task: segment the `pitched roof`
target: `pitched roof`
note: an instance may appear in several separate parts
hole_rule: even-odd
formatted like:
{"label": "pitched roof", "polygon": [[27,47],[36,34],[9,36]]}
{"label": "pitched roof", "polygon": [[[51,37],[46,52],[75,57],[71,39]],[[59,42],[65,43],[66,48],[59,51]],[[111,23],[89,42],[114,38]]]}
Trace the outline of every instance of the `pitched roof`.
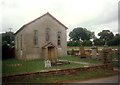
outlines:
{"label": "pitched roof", "polygon": [[50,16],[61,25],[64,27],[66,28],[64,29],[68,29],[66,26],[59,21],[48,12],[43,15],[39,17],[28,23],[22,26],[15,34],[15,35],[25,27],[30,24],[38,20],[39,19],[40,19],[45,16],[48,15]]}
{"label": "pitched roof", "polygon": [[42,47],[43,48],[54,47],[55,47],[52,42],[49,42]]}

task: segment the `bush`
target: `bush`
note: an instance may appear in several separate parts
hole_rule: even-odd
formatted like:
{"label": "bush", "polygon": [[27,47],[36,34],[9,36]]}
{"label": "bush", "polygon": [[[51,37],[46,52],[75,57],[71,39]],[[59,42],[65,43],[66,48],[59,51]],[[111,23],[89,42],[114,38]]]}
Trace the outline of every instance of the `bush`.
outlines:
{"label": "bush", "polygon": [[85,46],[92,46],[92,41],[88,40],[86,40],[82,42],[82,45]]}
{"label": "bush", "polygon": [[67,46],[80,46],[81,45],[81,41],[67,41]]}
{"label": "bush", "polygon": [[94,45],[99,46],[103,46],[105,43],[106,42],[100,39],[95,39],[94,41]]}
{"label": "bush", "polygon": [[15,57],[15,51],[14,47],[10,48],[12,47],[9,45],[8,45],[7,41],[3,41],[2,44],[2,59],[6,59]]}
{"label": "bush", "polygon": [[119,37],[115,37],[114,39],[108,41],[107,44],[111,46],[112,45],[120,45],[120,38]]}

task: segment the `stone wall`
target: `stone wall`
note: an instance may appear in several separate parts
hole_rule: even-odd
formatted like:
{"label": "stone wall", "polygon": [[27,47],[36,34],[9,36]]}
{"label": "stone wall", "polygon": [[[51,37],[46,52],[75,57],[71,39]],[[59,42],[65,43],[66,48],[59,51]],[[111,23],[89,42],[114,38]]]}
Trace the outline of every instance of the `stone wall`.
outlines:
{"label": "stone wall", "polygon": [[64,74],[62,75],[68,74],[72,74],[83,71],[92,71],[100,69],[109,70],[113,70],[113,68],[111,64],[103,64],[94,66],[86,67],[80,67],[72,68],[60,69],[46,70],[35,72],[30,72],[17,74],[7,75],[3,75],[3,78],[9,78],[17,76],[25,76],[36,75],[36,74],[41,76],[44,75],[42,76],[49,75],[60,75]]}
{"label": "stone wall", "polygon": [[[68,56],[69,54],[72,55],[78,55],[79,53],[79,49],[68,49],[67,52]],[[85,53],[87,56],[87,53],[89,57],[90,55],[91,57],[92,49],[85,49]],[[119,49],[112,49],[112,53],[115,54],[119,54],[120,53]],[[102,55],[101,57],[102,51],[102,49],[98,49],[99,58],[101,59]]]}

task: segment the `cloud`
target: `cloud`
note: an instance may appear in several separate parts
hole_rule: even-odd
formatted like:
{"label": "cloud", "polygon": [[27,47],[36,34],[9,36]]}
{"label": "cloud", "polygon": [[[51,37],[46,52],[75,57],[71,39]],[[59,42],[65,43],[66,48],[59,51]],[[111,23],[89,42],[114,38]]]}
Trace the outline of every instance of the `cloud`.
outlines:
{"label": "cloud", "polygon": [[38,17],[47,12],[49,12],[55,17],[69,28],[67,31],[67,36],[72,29],[81,26],[79,27],[84,27],[88,29],[89,30],[95,31],[97,33],[101,31],[102,29],[106,29],[107,28],[114,32],[116,32],[118,28],[117,29],[117,25],[118,11],[117,13],[118,7],[118,0],[2,0],[1,4],[2,8],[2,24],[3,32],[8,31],[9,26],[10,27],[14,29],[12,30],[15,32],[23,25]]}

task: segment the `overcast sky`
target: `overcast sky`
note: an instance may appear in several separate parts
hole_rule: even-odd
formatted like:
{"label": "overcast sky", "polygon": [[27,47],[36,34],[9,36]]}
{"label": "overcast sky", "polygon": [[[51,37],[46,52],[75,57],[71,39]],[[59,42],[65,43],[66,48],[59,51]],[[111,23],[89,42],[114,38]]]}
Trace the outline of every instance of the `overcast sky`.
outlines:
{"label": "overcast sky", "polygon": [[1,22],[0,20],[2,30],[0,31],[4,32],[8,31],[8,28],[13,28],[12,31],[15,32],[22,26],[27,23],[33,20],[38,17],[39,17],[47,12],[48,12],[51,14],[66,26],[70,29],[67,30],[67,34],[68,36],[69,32],[73,30],[73,28],[80,27],[87,28],[87,29],[95,32],[95,35],[101,31],[107,29],[111,31],[115,34],[118,33],[118,1],[120,0],[2,0],[0,6],[2,12],[2,16],[0,16],[0,17],[2,20]]}

